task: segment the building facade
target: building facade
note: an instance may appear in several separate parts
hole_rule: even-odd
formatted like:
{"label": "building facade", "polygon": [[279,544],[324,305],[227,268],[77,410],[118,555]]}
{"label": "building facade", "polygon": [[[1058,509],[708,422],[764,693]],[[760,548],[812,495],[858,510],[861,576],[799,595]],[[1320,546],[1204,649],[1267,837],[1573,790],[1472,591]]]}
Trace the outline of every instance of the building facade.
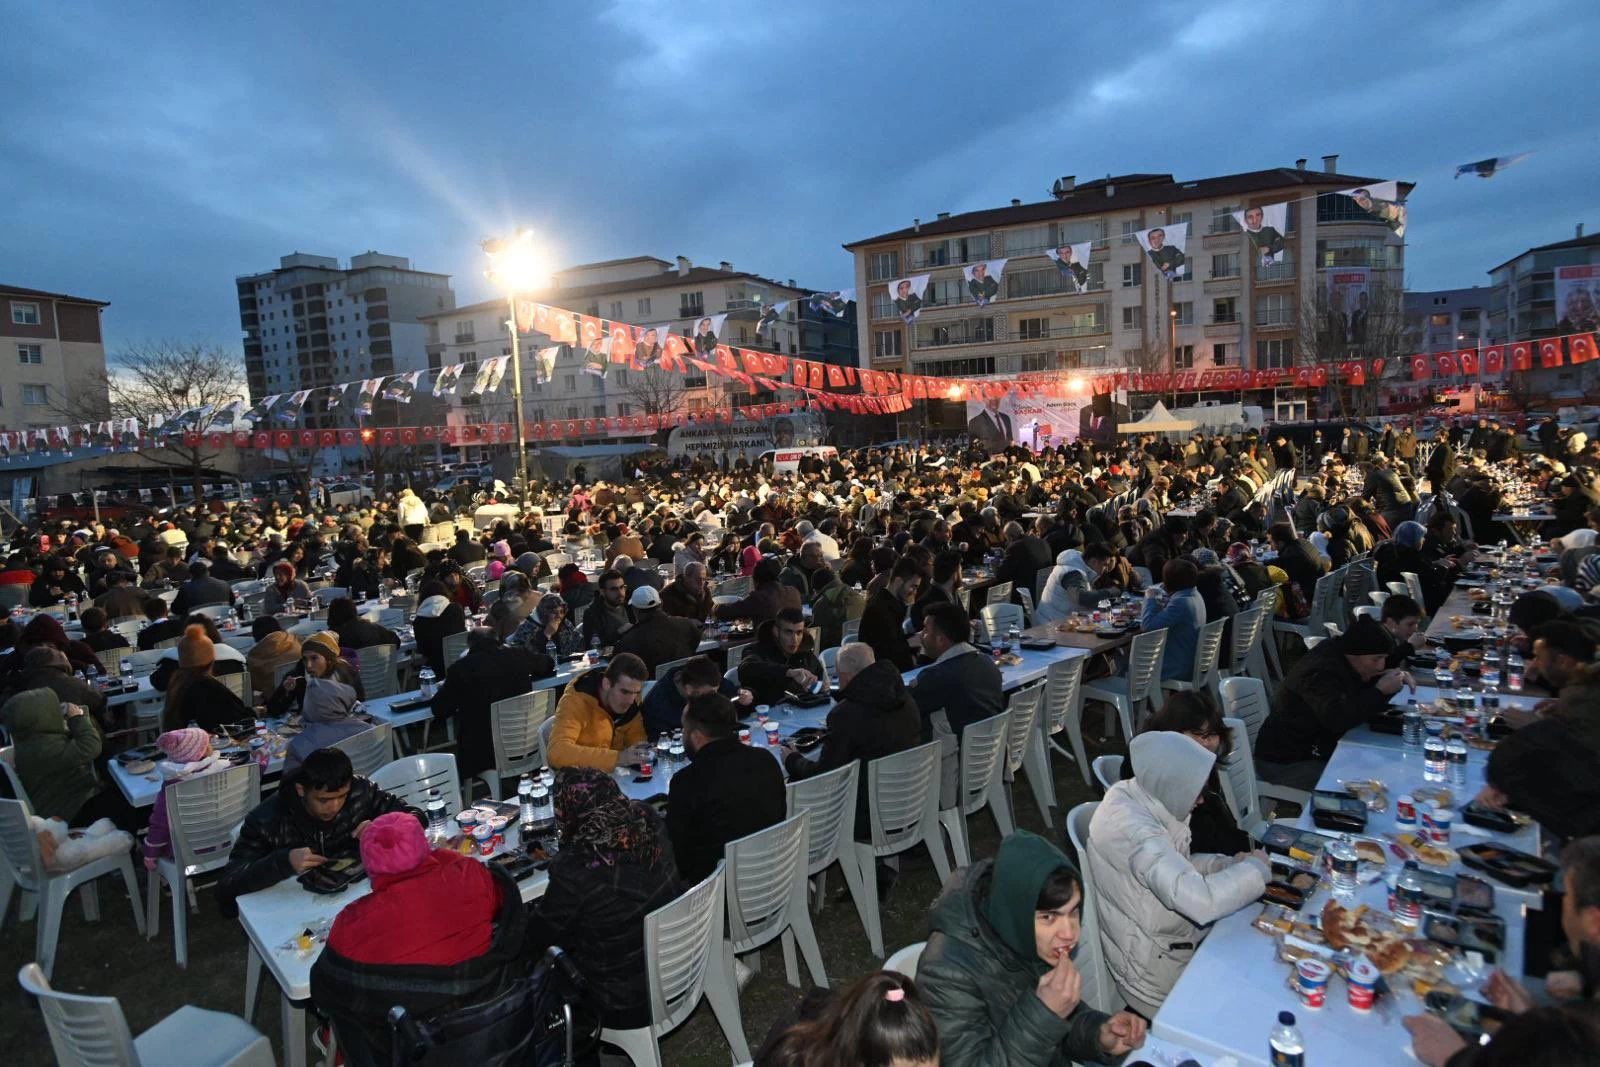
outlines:
{"label": "building facade", "polygon": [[[101,330],[101,313],[109,304],[105,301],[0,284],[0,405],[0,428],[11,430],[43,428],[88,419],[91,413],[108,409],[105,353]],[[78,420],[69,416],[82,411]]]}
{"label": "building facade", "polygon": [[[1064,176],[1051,200],[912,221],[911,227],[851,242],[859,300],[858,341],[863,367],[947,376],[1098,372],[1120,369],[1160,372],[1242,367],[1249,370],[1299,366],[1313,358],[1306,319],[1319,313],[1330,271],[1358,272],[1365,285],[1397,294],[1403,284],[1404,243],[1389,227],[1333,191],[1372,184],[1378,180],[1338,173],[1336,156],[1325,156],[1322,171],[1296,166],[1184,182],[1168,174],[1131,174],[1081,183]],[[1257,263],[1233,212],[1288,201],[1284,262],[1268,265]],[[1133,234],[1143,229],[1188,222],[1189,279],[1171,282],[1154,272]],[[1001,298],[979,308],[964,283],[964,264],[1006,258]],[[924,272],[932,274],[918,319],[908,327],[896,313],[887,283]],[[1064,244],[1090,244],[1087,291],[1071,292],[1048,253]],[[955,426],[954,410],[930,413],[939,423]],[[1271,403],[1273,390],[1246,398]]]}
{"label": "building facade", "polygon": [[1404,302],[1409,351],[1435,353],[1483,346],[1506,338],[1493,336],[1490,330],[1490,305],[1495,295],[1491,289],[1475,287],[1433,291],[1407,291]]}
{"label": "building facade", "polygon": [[[1591,323],[1596,297],[1600,297],[1600,235],[1584,235],[1581,224],[1571,239],[1531,248],[1489,270],[1488,334],[1496,341],[1535,339],[1578,331],[1586,315],[1581,306],[1586,299]],[[1521,400],[1541,399],[1559,403],[1579,400],[1596,387],[1596,373],[1590,364],[1547,369],[1535,365],[1532,370],[1512,376],[1514,398]]]}
{"label": "building facade", "polygon": [[[856,363],[854,323],[809,310],[804,299],[811,292],[796,285],[737,270],[727,261],[714,268],[700,267],[679,256],[675,262],[643,256],[575,266],[553,273],[550,288],[518,297],[633,326],[669,326],[674,333],[690,335],[699,319],[726,313],[720,340],[731,345],[852,365]],[[529,425],[551,421],[713,410],[772,401],[771,394],[755,395],[716,376],[643,371],[611,366],[603,377],[582,373],[583,355],[575,346],[563,346],[549,381],[537,380],[532,352],[556,342],[536,332],[520,336],[525,419]],[[464,363],[463,380],[470,381],[477,363],[511,352],[509,306],[500,298],[424,317],[427,368],[432,369]],[[510,371],[498,393],[483,398],[459,397],[452,400],[447,420],[452,424],[513,421]],[[755,330],[763,306],[787,300],[791,303],[767,334]]]}

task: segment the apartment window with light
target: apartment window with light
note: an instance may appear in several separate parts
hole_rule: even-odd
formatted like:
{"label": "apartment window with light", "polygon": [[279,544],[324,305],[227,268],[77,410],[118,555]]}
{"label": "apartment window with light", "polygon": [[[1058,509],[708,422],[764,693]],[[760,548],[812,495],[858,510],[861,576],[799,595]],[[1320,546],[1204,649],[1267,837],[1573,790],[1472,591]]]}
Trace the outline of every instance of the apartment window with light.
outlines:
{"label": "apartment window with light", "polygon": [[1139,287],[1142,283],[1142,264],[1138,263],[1122,264],[1122,288]]}
{"label": "apartment window with light", "polygon": [[18,349],[19,364],[26,365],[42,365],[42,346],[34,344],[19,344]]}
{"label": "apartment window with light", "polygon": [[1176,325],[1183,326],[1192,326],[1194,322],[1193,302],[1189,301],[1176,302],[1173,309],[1177,311],[1176,320]]}
{"label": "apartment window with light", "polygon": [[41,324],[40,305],[32,302],[22,302],[12,301],[11,306],[11,320],[14,325],[21,325],[36,326]]}
{"label": "apartment window with light", "polygon": [[1173,363],[1174,369],[1191,369],[1194,365],[1194,347],[1191,343],[1174,347]]}
{"label": "apartment window with light", "polygon": [[1142,305],[1125,307],[1121,308],[1122,322],[1122,330],[1135,330],[1140,328],[1143,316],[1143,310]]}
{"label": "apartment window with light", "polygon": [[1015,337],[1019,340],[1033,340],[1048,337],[1050,330],[1048,318],[1034,317],[1018,320]]}
{"label": "apartment window with light", "polygon": [[25,384],[21,386],[23,405],[41,407],[48,405],[48,386],[42,385]]}
{"label": "apartment window with light", "polygon": [[643,298],[639,298],[636,302],[638,316],[647,316],[651,314],[651,299],[647,297]]}

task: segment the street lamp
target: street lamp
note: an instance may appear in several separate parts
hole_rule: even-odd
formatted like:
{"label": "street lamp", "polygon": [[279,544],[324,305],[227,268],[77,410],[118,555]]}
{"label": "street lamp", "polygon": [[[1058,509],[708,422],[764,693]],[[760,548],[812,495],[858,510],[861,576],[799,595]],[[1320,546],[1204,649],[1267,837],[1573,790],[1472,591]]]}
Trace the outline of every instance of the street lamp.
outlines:
{"label": "street lamp", "polygon": [[491,238],[482,242],[482,247],[491,262],[486,277],[506,291],[511,345],[515,422],[518,456],[518,476],[522,501],[526,505],[529,486],[519,340],[516,318],[516,294],[536,288],[543,279],[543,263],[530,231],[519,228],[511,238]]}
{"label": "street lamp", "polygon": [[1177,404],[1176,369],[1176,360],[1177,356],[1176,335],[1178,312],[1177,307],[1171,307],[1169,311],[1170,331],[1170,348],[1172,360],[1171,369],[1174,376],[1174,385],[1172,393],[1173,403]]}

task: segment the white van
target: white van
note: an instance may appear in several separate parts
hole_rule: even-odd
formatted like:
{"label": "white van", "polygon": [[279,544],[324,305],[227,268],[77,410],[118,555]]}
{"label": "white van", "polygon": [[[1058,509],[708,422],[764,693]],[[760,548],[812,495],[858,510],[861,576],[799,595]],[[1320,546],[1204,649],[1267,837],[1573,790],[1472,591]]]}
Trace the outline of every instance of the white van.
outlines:
{"label": "white van", "polygon": [[761,453],[758,459],[758,466],[763,467],[770,463],[774,473],[797,472],[801,458],[810,455],[817,456],[826,461],[837,456],[838,452],[835,446],[818,445],[816,446],[797,446],[792,448],[768,450]]}

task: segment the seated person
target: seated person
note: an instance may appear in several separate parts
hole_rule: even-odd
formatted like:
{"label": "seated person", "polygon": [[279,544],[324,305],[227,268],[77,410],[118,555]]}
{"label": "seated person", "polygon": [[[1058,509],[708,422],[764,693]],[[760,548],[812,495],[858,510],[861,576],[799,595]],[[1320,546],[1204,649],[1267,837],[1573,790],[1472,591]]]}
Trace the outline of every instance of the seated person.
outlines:
{"label": "seated person", "polygon": [[442,582],[431,580],[422,584],[419,593],[420,600],[413,623],[413,631],[418,651],[437,676],[442,677],[451,665],[444,662],[443,655],[444,636],[467,631],[464,609],[448,597],[448,591]]}
{"label": "seated person", "polygon": [[1141,733],[1129,744],[1136,777],[1113,784],[1091,820],[1087,859],[1096,889],[1102,951],[1119,993],[1138,1014],[1153,1019],[1213,922],[1258,900],[1267,882],[1269,866],[1264,853],[1229,855],[1191,854],[1189,820],[1206,787],[1217,758],[1200,742],[1176,732]]}
{"label": "seated person", "polygon": [[687,658],[695,653],[701,641],[701,623],[666,613],[661,606],[660,593],[652,587],[642,586],[631,593],[629,604],[636,614],[636,623],[617,640],[616,649],[620,652],[630,652],[638,656],[652,673],[664,663]]}
{"label": "seated person", "polygon": [[777,617],[758,625],[756,640],[745,648],[736,672],[740,684],[752,692],[757,703],[774,704],[783,702],[789,694],[806,694],[818,680],[827,677],[818,655],[808,646],[805,617],[798,607],[788,607],[778,612]]}
{"label": "seated person", "polygon": [[309,674],[302,679],[301,732],[290,739],[284,758],[282,769],[283,775],[290,775],[314,752],[375,728],[373,720],[357,709],[359,698],[356,688],[333,677],[321,677]]}
{"label": "seated person", "polygon": [[159,860],[173,857],[169,820],[165,802],[165,786],[170,783],[229,768],[232,764],[218,755],[211,744],[211,735],[200,727],[187,727],[163,733],[157,740],[157,745],[166,758],[158,765],[164,786],[157,795],[151,810],[148,832],[142,844],[144,868],[155,871]]}
{"label": "seated person", "polygon": [[783,770],[766,750],[739,742],[740,723],[733,702],[712,691],[691,699],[682,714],[685,748],[691,762],[672,776],[669,788],[666,825],[680,877],[691,884],[709,876],[724,856],[724,845],[783,821],[788,814]]}
{"label": "seated person", "polygon": [[1595,640],[1578,624],[1560,618],[1542,624],[1531,630],[1528,635],[1532,643],[1532,656],[1528,672],[1529,678],[1545,686],[1554,694],[1559,695],[1583,667],[1593,662],[1597,648]]}
{"label": "seated person", "polygon": [[255,642],[246,655],[246,665],[250,675],[252,689],[264,697],[271,694],[276,686],[276,675],[279,668],[286,664],[293,664],[301,658],[301,642],[298,638],[284,630],[275,616],[263,616],[252,620],[251,627]]}
{"label": "seated person", "polygon": [[547,891],[528,908],[527,956],[538,957],[551,945],[560,945],[585,979],[603,1027],[626,1029],[649,1025],[651,1018],[643,929],[644,916],[679,896],[684,888],[676,874],[671,849],[660,817],[647,805],[624,798],[612,774],[589,767],[566,767],[557,771],[553,806],[563,846],[549,865]]}
{"label": "seated person", "polygon": [[642,702],[644,723],[648,738],[653,741],[663,733],[669,734],[680,729],[683,712],[688,702],[701,695],[714,692],[735,701],[740,707],[736,710],[740,716],[748,714],[754,703],[753,694],[727,679],[724,674],[708,656],[700,655],[693,657],[681,667],[670,671],[666,677],[655,683]]}
{"label": "seated person", "polygon": [[922,581],[923,570],[909,558],[901,558],[892,568],[885,583],[868,598],[861,616],[857,640],[872,647],[876,658],[890,662],[900,671],[912,670],[916,663],[915,654],[911,648],[904,627],[909,605],[915,601]]}
{"label": "seated person", "polygon": [[495,767],[492,706],[495,702],[531,692],[535,681],[554,676],[556,667],[543,650],[502,645],[488,628],[477,628],[468,633],[467,652],[450,665],[430,705],[435,719],[456,721],[457,730],[457,768],[464,781]]}
{"label": "seated person", "polygon": [[755,1055],[754,1062],[765,1067],[829,1067],[836,1064],[859,1064],[874,1067],[937,1067],[940,1061],[940,1034],[915,984],[908,976],[889,971],[870,971],[846,987],[834,991],[815,989],[802,1000],[796,1020],[780,1029],[775,1026]]}
{"label": "seated person", "polygon": [[[1190,819],[1191,852],[1230,855],[1251,849],[1250,836],[1240,828],[1225,800],[1218,776],[1231,751],[1231,738],[1220,712],[1204,696],[1178,691],[1168,696],[1163,706],[1148,719],[1141,733],[1164,731],[1180,733],[1196,741],[1216,756],[1216,762]],[[1137,771],[1129,758],[1123,762],[1122,776],[1124,780],[1134,777]]]}
{"label": "seated person", "polygon": [[1163,568],[1160,581],[1168,598],[1163,606],[1157,589],[1146,589],[1141,619],[1142,632],[1165,629],[1167,633],[1161,680],[1187,680],[1193,675],[1200,629],[1207,621],[1204,603],[1196,587],[1198,568],[1188,559],[1168,559]]}
{"label": "seated person", "polygon": [[1409,673],[1386,666],[1393,640],[1380,624],[1364,617],[1356,620],[1343,636],[1324,640],[1295,663],[1278,689],[1273,706],[1257,737],[1256,768],[1261,780],[1309,791],[1314,789],[1342,734],[1382,713],[1402,686],[1416,687]]}
{"label": "seated person", "polygon": [[[841,647],[836,665],[840,683],[838,701],[828,713],[826,734],[819,759],[813,761],[788,745],[783,748],[784,766],[793,781],[836,770],[854,760],[860,763],[860,775],[865,778],[869,761],[922,744],[922,725],[918,707],[892,662],[876,660],[871,646],[856,641]],[[870,840],[869,793],[858,788],[854,833],[857,841]]]}
{"label": "seated person", "polygon": [[312,999],[332,1021],[346,1067],[384,1066],[393,1061],[388,1011],[398,1005],[420,1018],[492,997],[520,973],[527,918],[515,881],[502,870],[450,849],[430,849],[421,825],[407,813],[397,812],[376,817],[359,839],[360,856],[371,882],[372,892],[348,903],[335,917],[324,948],[310,971]]}
{"label": "seated person", "polygon": [[307,688],[304,683],[308,679],[325,679],[340,683],[355,690],[357,700],[364,699],[365,693],[356,668],[341,656],[337,636],[330,631],[320,631],[305,638],[301,644],[301,663],[287,674],[267,701],[269,714],[275,716],[300,714],[306,698]]}
{"label": "seated person", "polygon": [[[179,633],[180,637],[194,627],[199,626],[213,646],[214,659],[213,674],[220,675],[241,673],[247,670],[246,655],[225,642],[214,620],[202,613],[194,613],[182,619]],[[178,645],[165,649],[150,677],[152,687],[158,691],[164,692],[172,678],[180,668],[180,654]]]}
{"label": "seated person", "polygon": [[212,733],[220,733],[224,724],[235,724],[254,719],[253,709],[243,702],[234,690],[216,678],[214,671],[216,660],[215,647],[200,625],[189,626],[178,646],[178,668],[170,677],[166,686],[162,722],[164,730],[175,731],[192,723]]}
{"label": "seated person", "polygon": [[169,607],[166,601],[157,595],[146,599],[143,604],[146,617],[150,620],[139,632],[137,636],[138,650],[143,651],[153,650],[159,643],[180,638],[186,626],[182,619],[169,618]]}
{"label": "seated person", "polygon": [[929,937],[918,965],[917,984],[939,1029],[944,1067],[1115,1063],[1143,1042],[1146,1022],[1127,1011],[1111,1015],[1080,1001],[1080,978],[1071,960],[1081,932],[1082,882],[1068,858],[1051,844],[1026,830],[1004,838],[994,859],[982,859],[955,872],[929,913]]}
{"label": "seated person", "polygon": [[649,752],[639,701],[644,683],[650,675],[639,657],[624,652],[614,656],[606,668],[590,670],[574,679],[562,694],[555,713],[555,723],[550,732],[547,756],[551,768],[592,767],[609,773],[619,764],[639,763]]}
{"label": "seated person", "polygon": [[424,814],[354,773],[349,757],[339,749],[322,749],[308,755],[294,775],[285,775],[281,787],[250,812],[242,823],[236,843],[218,882],[218,901],[226,917],[237,914],[236,898],[271,886],[332,860],[357,855],[359,840],[378,816],[402,811],[426,826]]}
{"label": "seated person", "polygon": [[362,616],[355,602],[348,597],[339,597],[328,606],[327,627],[336,634],[342,647],[356,650],[387,645],[397,648],[401,642],[399,636],[389,629]]}
{"label": "seated person", "polygon": [[1426,633],[1421,629],[1422,607],[1410,596],[1395,594],[1386,599],[1380,611],[1380,623],[1393,641],[1393,646],[1385,664],[1391,668],[1405,668],[1412,655],[1427,648]]}
{"label": "seated person", "polygon": [[84,635],[83,642],[97,652],[108,651],[115,649],[131,649],[129,642],[120,632],[109,628],[106,612],[101,607],[91,606],[83,610],[79,616]]}
{"label": "seated person", "polygon": [[1081,549],[1066,549],[1059,554],[1042,590],[1034,622],[1039,623],[1062,621],[1075,612],[1093,609],[1100,595],[1093,592],[1094,584],[1109,567],[1114,553],[1104,544],[1096,542]]}
{"label": "seated person", "polygon": [[959,738],[967,726],[1000,713],[1005,708],[1001,675],[993,660],[971,644],[971,619],[959,604],[938,604],[926,611],[920,637],[923,656],[933,656],[933,663],[920,671],[910,688],[922,721],[922,743],[938,738],[942,744],[940,809],[952,807],[956,803],[959,768]]}
{"label": "seated person", "polygon": [[11,696],[0,708],[0,722],[9,732],[13,741],[12,763],[36,817],[61,820],[74,828],[90,826],[101,818],[110,818],[118,828],[134,832],[144,827],[148,815],[132,808],[116,786],[103,780],[97,768],[103,745],[102,733],[82,704],[63,702],[50,688],[28,688]]}
{"label": "seated person", "polygon": [[1539,718],[1502,738],[1488,757],[1485,786],[1475,800],[1492,808],[1511,808],[1531,816],[1556,837],[1570,839],[1600,832],[1600,665],[1578,669]]}

